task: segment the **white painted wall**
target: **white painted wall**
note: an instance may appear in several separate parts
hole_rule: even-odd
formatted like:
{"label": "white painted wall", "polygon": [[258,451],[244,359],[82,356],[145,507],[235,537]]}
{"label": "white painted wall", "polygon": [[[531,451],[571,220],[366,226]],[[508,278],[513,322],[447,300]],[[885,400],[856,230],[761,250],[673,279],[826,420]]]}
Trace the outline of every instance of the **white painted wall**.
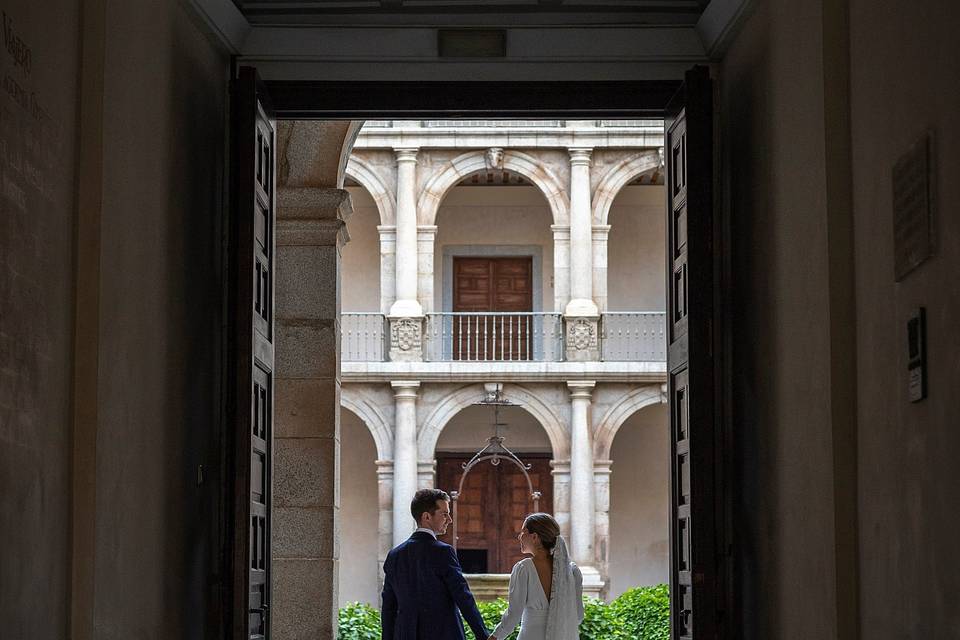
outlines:
{"label": "white painted wall", "polygon": [[365,424],[351,411],[341,407],[341,506],[340,510],[341,544],[341,559],[339,567],[339,603],[341,607],[348,602],[359,601],[378,606],[378,572],[377,561],[378,539],[378,491],[375,461],[377,457],[374,441]]}
{"label": "white painted wall", "polygon": [[665,307],[665,191],[662,185],[636,185],[623,188],[613,202],[608,220],[611,226],[608,248],[608,311],[663,311]]}
{"label": "white painted wall", "polygon": [[634,414],[623,424],[614,440],[611,452],[612,466],[611,472],[609,577],[610,581],[609,598],[614,598],[633,586],[642,586],[667,582],[669,574],[669,457],[668,406],[663,404],[647,406]]}
{"label": "white painted wall", "polygon": [[553,238],[551,229],[552,217],[547,202],[537,187],[456,187],[450,190],[441,204],[437,220],[438,228],[434,259],[434,303],[437,310],[443,309],[443,247],[454,245],[538,245],[542,248],[542,289],[541,310],[553,310]]}
{"label": "white painted wall", "polygon": [[380,311],[380,262],[379,235],[377,227],[380,223],[379,214],[375,203],[369,193],[362,187],[347,187],[351,197],[354,211],[346,226],[351,240],[342,248],[341,275],[341,312],[372,311]]}

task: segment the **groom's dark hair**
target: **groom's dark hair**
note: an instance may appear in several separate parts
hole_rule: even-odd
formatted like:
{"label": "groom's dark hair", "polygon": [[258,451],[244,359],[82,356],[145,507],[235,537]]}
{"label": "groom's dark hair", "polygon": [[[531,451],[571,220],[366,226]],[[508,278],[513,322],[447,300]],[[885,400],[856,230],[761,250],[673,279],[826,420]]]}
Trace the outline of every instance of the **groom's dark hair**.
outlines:
{"label": "groom's dark hair", "polygon": [[450,497],[447,493],[441,490],[433,489],[421,489],[416,492],[411,504],[411,514],[419,526],[422,514],[427,513],[433,514],[437,509],[437,502],[440,500],[449,501]]}

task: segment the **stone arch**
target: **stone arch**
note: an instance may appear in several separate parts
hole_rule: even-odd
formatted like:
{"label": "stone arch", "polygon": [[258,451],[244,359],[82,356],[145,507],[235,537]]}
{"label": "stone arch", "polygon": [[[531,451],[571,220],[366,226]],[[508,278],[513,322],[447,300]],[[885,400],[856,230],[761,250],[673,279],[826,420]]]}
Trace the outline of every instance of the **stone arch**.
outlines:
{"label": "stone arch", "polygon": [[609,212],[613,202],[623,187],[631,181],[646,173],[654,171],[662,165],[660,151],[645,151],[626,157],[609,169],[601,179],[593,194],[593,225],[604,225],[608,223]]}
{"label": "stone arch", "polygon": [[380,217],[380,225],[395,226],[395,202],[394,195],[373,167],[363,159],[354,156],[349,159],[346,169],[346,174],[366,189],[376,204]]}
{"label": "stone arch", "polygon": [[613,441],[620,428],[631,415],[648,406],[667,402],[665,385],[647,385],[633,390],[625,395],[607,410],[596,429],[594,439],[594,456],[596,460],[609,460]]}
{"label": "stone arch", "polygon": [[[432,412],[425,417],[418,432],[418,456],[420,460],[433,460],[435,453],[436,445],[443,430],[454,416],[464,409],[474,404],[483,397],[484,389],[483,384],[473,384],[461,388],[449,394],[435,406]],[[535,418],[547,434],[554,459],[569,459],[569,439],[565,423],[545,401],[529,390],[517,384],[503,384],[503,397],[518,403]]]}
{"label": "stone arch", "polygon": [[[439,206],[447,192],[467,176],[488,169],[488,149],[478,149],[463,154],[453,159],[430,178],[420,192],[417,205],[418,217],[418,225],[435,225]],[[554,225],[569,225],[568,204],[568,197],[560,180],[543,162],[523,152],[512,150],[504,150],[496,167],[514,172],[525,177],[540,189],[549,204]]]}
{"label": "stone arch", "polygon": [[358,416],[365,424],[373,437],[376,447],[378,460],[391,460],[393,456],[393,431],[386,417],[378,407],[361,393],[355,390],[341,389],[341,406],[348,409]]}
{"label": "stone arch", "polygon": [[328,120],[281,120],[278,124],[277,142],[278,186],[324,188],[342,188],[348,162],[357,136],[364,121]]}

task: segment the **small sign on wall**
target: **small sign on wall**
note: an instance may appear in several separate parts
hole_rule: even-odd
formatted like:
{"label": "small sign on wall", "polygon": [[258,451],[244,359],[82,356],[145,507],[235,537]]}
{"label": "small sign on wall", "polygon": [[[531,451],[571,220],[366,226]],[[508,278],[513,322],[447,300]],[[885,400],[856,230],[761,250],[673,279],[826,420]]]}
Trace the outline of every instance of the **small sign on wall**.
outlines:
{"label": "small sign on wall", "polygon": [[933,135],[928,132],[894,163],[892,176],[895,276],[895,281],[900,281],[933,254],[933,213],[934,201],[933,178]]}

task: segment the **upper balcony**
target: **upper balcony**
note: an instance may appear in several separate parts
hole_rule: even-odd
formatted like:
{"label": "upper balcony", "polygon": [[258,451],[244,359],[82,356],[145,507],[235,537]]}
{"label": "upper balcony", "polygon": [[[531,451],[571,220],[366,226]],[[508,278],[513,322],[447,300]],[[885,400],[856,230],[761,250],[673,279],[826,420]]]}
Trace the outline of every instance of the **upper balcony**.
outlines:
{"label": "upper balcony", "polygon": [[378,378],[405,373],[417,374],[421,379],[455,377],[459,379],[486,378],[492,375],[501,375],[508,379],[564,379],[579,375],[590,375],[601,379],[630,381],[661,380],[665,375],[666,353],[665,317],[664,312],[604,312],[599,321],[599,360],[568,361],[568,341],[580,337],[571,337],[562,314],[547,312],[439,312],[425,314],[421,362],[391,362],[389,356],[390,347],[389,324],[384,313],[350,313],[341,314],[341,337],[342,371],[346,380]]}

